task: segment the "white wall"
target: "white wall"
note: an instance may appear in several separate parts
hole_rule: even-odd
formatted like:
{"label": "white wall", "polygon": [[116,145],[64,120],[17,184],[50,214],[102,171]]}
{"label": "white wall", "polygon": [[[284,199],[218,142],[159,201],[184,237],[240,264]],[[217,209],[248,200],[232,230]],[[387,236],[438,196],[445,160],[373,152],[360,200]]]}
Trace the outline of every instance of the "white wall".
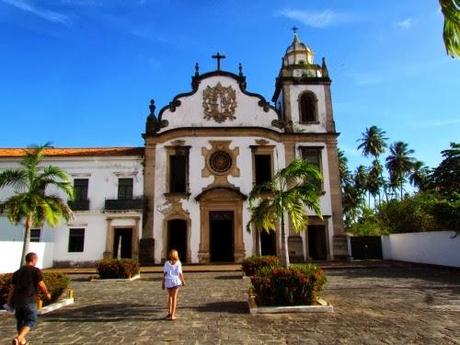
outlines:
{"label": "white wall", "polygon": [[[277,114],[272,108],[266,113],[262,107],[258,105],[260,98],[246,95],[241,91],[237,81],[231,77],[223,76],[214,76],[202,80],[196,92],[192,95],[180,98],[181,105],[173,112],[166,108],[162,115],[162,119],[168,121],[168,126],[159,131],[162,132],[170,130],[174,128],[201,127],[262,127],[271,129],[280,132],[278,128],[272,126],[271,121],[279,119]],[[208,86],[212,87],[216,86],[219,81],[224,88],[230,86],[236,91],[236,100],[237,104],[234,115],[235,119],[227,119],[226,121],[219,123],[212,119],[209,120],[204,118],[203,101],[203,92]]]}
{"label": "white wall", "polygon": [[460,267],[460,236],[452,238],[455,233],[452,231],[438,231],[436,232],[421,232],[415,233],[393,234],[386,236],[382,236],[382,241],[383,259],[440,265]]}
{"label": "white wall", "polygon": [[[143,175],[142,158],[137,156],[103,156],[99,157],[48,157],[43,164],[58,166],[68,172],[72,178],[89,178],[88,197],[90,201],[90,211],[74,211],[75,218],[68,224],[63,223],[55,228],[51,228],[45,224],[42,228],[40,243],[45,242],[54,242],[55,250],[51,252],[51,266],[53,261],[69,261],[73,262],[84,261],[94,261],[102,259],[106,244],[107,218],[114,214],[105,211],[105,199],[117,199],[119,178],[133,178],[133,194],[135,198],[143,195]],[[23,232],[23,224],[12,225],[5,215],[0,215],[0,241],[17,241],[22,246]],[[69,228],[85,228],[84,251],[80,253],[68,253]],[[0,170],[20,167],[18,158],[10,159],[0,159]],[[0,200],[6,200],[15,190],[5,188],[0,190]],[[134,213],[141,217],[143,211]],[[0,251],[3,261],[4,253]],[[131,211],[127,216],[132,215]]]}
{"label": "white wall", "polygon": [[[19,268],[21,257],[23,242],[0,241],[0,251],[1,255],[0,266],[0,273],[11,273],[15,271]],[[30,243],[29,252],[35,252],[38,256],[38,260],[37,267],[41,269],[46,268],[52,267],[53,263],[53,257],[54,243],[45,242],[39,243]]]}

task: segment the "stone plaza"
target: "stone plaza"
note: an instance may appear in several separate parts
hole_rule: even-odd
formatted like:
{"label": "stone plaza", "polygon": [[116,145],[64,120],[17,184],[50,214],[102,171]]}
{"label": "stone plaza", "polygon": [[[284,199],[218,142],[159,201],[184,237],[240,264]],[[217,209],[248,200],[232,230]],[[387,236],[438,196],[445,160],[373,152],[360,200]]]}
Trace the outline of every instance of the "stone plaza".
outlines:
{"label": "stone plaza", "polygon": [[[33,345],[42,344],[460,344],[460,275],[458,270],[417,266],[389,264],[371,268],[326,269],[328,283],[323,297],[334,306],[335,313],[291,314],[266,315],[250,316],[246,299],[246,295],[250,282],[241,278],[241,272],[202,272],[186,273],[187,286],[182,289],[179,296],[178,319],[174,321],[166,321],[166,293],[161,290],[161,273],[143,273],[141,279],[130,282],[90,282],[87,275],[72,275],[71,287],[75,290],[76,303],[40,317],[38,326],[33,331],[29,339]],[[0,313],[0,344],[9,344],[14,334],[15,319],[5,313]]]}

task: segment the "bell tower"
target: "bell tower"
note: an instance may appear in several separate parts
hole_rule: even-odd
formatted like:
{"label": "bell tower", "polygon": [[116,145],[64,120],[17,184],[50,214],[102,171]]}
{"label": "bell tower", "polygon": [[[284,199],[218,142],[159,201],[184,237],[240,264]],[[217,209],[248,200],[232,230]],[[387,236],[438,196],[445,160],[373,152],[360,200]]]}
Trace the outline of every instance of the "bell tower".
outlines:
{"label": "bell tower", "polygon": [[331,91],[330,87],[331,81],[324,57],[321,64],[315,64],[313,50],[299,38],[298,29],[294,26],[292,42],[286,49],[275,85],[275,90],[272,100],[281,115],[281,125],[286,135],[285,148],[286,156],[285,161],[287,166],[296,157],[302,157],[310,161],[318,166],[323,175],[323,195],[320,202],[330,205],[324,208],[323,214],[326,224],[327,238],[331,238],[332,242],[328,248],[328,258],[345,258],[349,256],[347,238],[344,232],[342,210],[342,201],[337,152],[337,134],[333,117]]}
{"label": "bell tower", "polygon": [[293,29],[293,39],[291,43],[288,47],[283,57],[279,74],[276,80],[275,90],[272,100],[276,105],[276,108],[280,110],[284,121],[286,132],[295,131],[296,127],[306,131],[335,132],[334,124],[332,116],[332,110],[330,90],[330,80],[325,58],[322,59],[322,65],[315,64],[314,59],[314,52],[310,47],[301,41],[297,32],[298,30],[295,26]]}

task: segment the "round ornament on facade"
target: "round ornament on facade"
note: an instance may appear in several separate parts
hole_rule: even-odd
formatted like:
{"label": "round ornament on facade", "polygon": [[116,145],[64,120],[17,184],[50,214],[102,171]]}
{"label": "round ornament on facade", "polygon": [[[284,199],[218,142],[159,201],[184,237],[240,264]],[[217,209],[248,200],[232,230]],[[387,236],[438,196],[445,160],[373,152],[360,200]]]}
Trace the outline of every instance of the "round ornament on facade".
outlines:
{"label": "round ornament on facade", "polygon": [[209,165],[212,170],[217,173],[221,174],[226,172],[229,171],[232,166],[232,158],[230,154],[228,152],[224,151],[217,151],[213,153],[212,153],[209,159]]}

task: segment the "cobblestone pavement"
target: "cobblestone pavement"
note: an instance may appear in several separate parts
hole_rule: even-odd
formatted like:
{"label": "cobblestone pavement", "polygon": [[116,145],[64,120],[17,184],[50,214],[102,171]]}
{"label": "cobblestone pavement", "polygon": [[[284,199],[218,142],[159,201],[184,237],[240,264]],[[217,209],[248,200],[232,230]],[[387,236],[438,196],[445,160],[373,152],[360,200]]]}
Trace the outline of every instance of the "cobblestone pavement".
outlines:
{"label": "cobblestone pavement", "polygon": [[[165,320],[166,293],[160,289],[160,274],[144,274],[140,280],[129,282],[90,282],[80,276],[73,276],[72,286],[76,293],[76,304],[40,317],[39,324],[30,336],[31,344],[222,344],[460,344],[460,274],[456,271],[419,267],[393,267],[386,268],[327,270],[329,282],[323,297],[335,306],[335,313],[325,314],[291,314],[264,316],[249,316],[245,296],[249,281],[241,279],[239,272],[189,273],[186,277],[189,285],[180,291],[178,318],[175,322]],[[0,316],[0,344],[9,344],[14,333],[14,319],[3,312]]]}

